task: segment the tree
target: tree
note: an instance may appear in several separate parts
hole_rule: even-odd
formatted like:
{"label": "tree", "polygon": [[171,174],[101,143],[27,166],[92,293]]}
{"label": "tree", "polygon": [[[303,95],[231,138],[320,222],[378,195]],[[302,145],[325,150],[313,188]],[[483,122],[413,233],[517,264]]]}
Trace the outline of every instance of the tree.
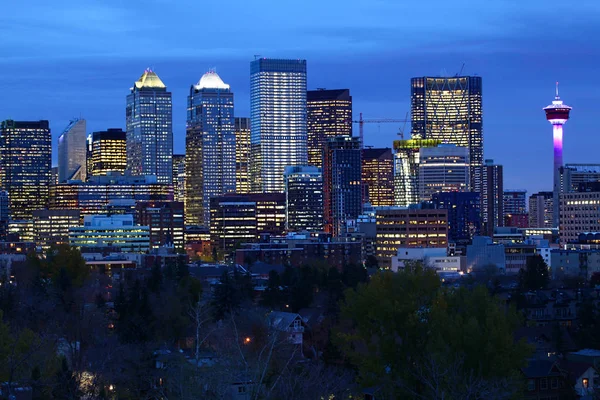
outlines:
{"label": "tree", "polygon": [[283,294],[281,288],[281,279],[278,272],[272,269],[269,273],[269,278],[267,284],[267,286],[262,295],[261,304],[265,307],[272,309],[279,309],[283,302]]}
{"label": "tree", "polygon": [[381,387],[385,394],[382,398],[451,399],[507,398],[519,389],[517,374],[530,350],[526,344],[513,342],[513,333],[520,322],[514,308],[506,312],[484,287],[478,286],[472,291],[464,288],[455,290],[441,287],[439,279],[432,270],[418,268],[413,272],[408,271],[397,273],[385,272],[374,276],[368,284],[361,284],[356,291],[348,290],[341,309],[341,320],[335,332],[334,341],[349,361],[357,368],[361,385]]}
{"label": "tree", "polygon": [[539,255],[535,255],[535,256],[527,258],[526,268],[519,271],[519,284],[522,290],[538,290],[546,288],[550,280],[548,268],[543,258]]}

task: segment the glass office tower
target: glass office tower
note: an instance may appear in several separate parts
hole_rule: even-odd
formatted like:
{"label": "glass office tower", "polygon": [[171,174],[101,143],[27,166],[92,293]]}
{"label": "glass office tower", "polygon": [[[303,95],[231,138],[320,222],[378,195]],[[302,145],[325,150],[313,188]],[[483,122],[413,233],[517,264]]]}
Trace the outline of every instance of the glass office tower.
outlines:
{"label": "glass office tower", "polygon": [[0,182],[2,189],[7,191],[9,195],[10,214],[12,220],[31,220],[33,211],[48,208],[49,190],[51,178],[51,134],[48,121],[44,120],[38,121],[21,121],[5,120],[0,125]]}
{"label": "glass office tower", "polygon": [[173,144],[172,121],[172,106],[171,93],[167,91],[167,87],[152,70],[147,69],[131,89],[131,93],[127,96],[126,117],[127,145],[127,165],[132,175],[155,175],[159,183],[171,184],[172,180],[172,164]]}
{"label": "glass office tower", "polygon": [[58,138],[58,178],[59,182],[63,182],[69,179],[73,179],[86,180],[86,121],[83,119],[73,119]]}
{"label": "glass office tower", "polygon": [[286,228],[288,232],[320,232],[323,228],[323,175],[319,168],[312,166],[297,166],[293,167],[286,167],[284,174],[284,178],[286,187]]}
{"label": "glass office tower", "polygon": [[210,71],[203,75],[197,84],[191,86],[188,98],[188,108],[186,138],[186,198],[185,206],[186,224],[210,227],[210,198],[235,192],[236,184],[236,147],[234,117],[234,96],[229,85],[225,84],[216,72]]}
{"label": "glass office tower", "polygon": [[253,192],[284,192],[283,172],[286,166],[307,165],[306,94],[306,60],[267,59],[261,58],[251,62],[250,90],[251,94],[251,148],[250,152],[251,164],[251,186]]}
{"label": "glass office tower", "polygon": [[235,124],[236,146],[236,193],[243,194],[250,193],[249,161],[250,145],[250,118],[244,117],[235,117]]}
{"label": "glass office tower", "polygon": [[122,129],[116,128],[112,128],[105,131],[100,131],[94,132],[90,135],[89,140],[87,161],[88,177],[105,175],[111,171],[116,171],[123,173],[127,166],[127,157],[126,134]]}

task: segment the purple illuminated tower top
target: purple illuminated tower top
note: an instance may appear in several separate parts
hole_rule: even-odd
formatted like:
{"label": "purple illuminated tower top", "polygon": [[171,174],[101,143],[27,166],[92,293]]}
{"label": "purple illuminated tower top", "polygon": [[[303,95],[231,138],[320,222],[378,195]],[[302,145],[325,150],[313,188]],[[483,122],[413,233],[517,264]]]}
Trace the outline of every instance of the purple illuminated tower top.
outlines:
{"label": "purple illuminated tower top", "polygon": [[555,99],[552,104],[544,108],[547,119],[553,126],[554,160],[554,165],[553,176],[554,180],[553,185],[553,222],[554,227],[559,227],[559,204],[561,188],[561,184],[560,169],[563,165],[563,126],[569,118],[572,107],[565,105],[559,96],[558,87],[558,81],[556,84],[556,94]]}

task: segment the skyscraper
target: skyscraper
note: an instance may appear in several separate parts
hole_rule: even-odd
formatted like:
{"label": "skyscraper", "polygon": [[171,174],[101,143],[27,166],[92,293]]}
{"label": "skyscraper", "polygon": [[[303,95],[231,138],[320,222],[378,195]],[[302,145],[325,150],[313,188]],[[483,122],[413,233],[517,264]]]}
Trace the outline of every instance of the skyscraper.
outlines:
{"label": "skyscraper", "polygon": [[30,220],[34,210],[47,208],[49,196],[49,189],[51,177],[51,135],[48,121],[21,121],[5,120],[0,125],[0,182],[2,189],[8,191],[9,197],[11,220]]}
{"label": "skyscraper", "polygon": [[466,147],[461,147],[451,144],[441,144],[436,147],[424,147],[420,149],[419,162],[419,187],[420,199],[423,201],[429,201],[434,193],[440,192],[459,191],[468,191],[469,183],[469,151]]}
{"label": "skyscraper", "polygon": [[82,119],[73,119],[58,138],[58,178],[59,182],[63,182],[69,179],[73,179],[86,180],[86,120]]}
{"label": "skyscraper", "polygon": [[388,148],[369,148],[362,151],[362,182],[364,190],[364,203],[369,202],[373,207],[384,206],[394,206],[394,170],[392,149]]}
{"label": "skyscraper", "polygon": [[250,193],[249,159],[250,155],[250,118],[244,117],[235,117],[235,124],[236,148],[236,193],[243,194]]}
{"label": "skyscraper", "polygon": [[394,158],[394,168],[395,172],[394,179],[394,189],[395,205],[398,206],[406,207],[412,204],[416,204],[420,201],[419,192],[419,159],[420,149],[424,147],[436,147],[442,142],[438,140],[418,139],[410,139],[408,140],[398,140],[394,141],[394,147],[395,151]]}
{"label": "skyscraper", "polygon": [[553,228],[553,192],[540,192],[531,195],[529,199],[529,227],[534,228]]}
{"label": "skyscraper", "polygon": [[505,189],[503,195],[504,203],[503,207],[504,215],[513,214],[525,214],[527,211],[527,197],[526,195],[527,191],[523,189]]}
{"label": "skyscraper", "polygon": [[173,187],[174,197],[175,201],[183,203],[185,198],[185,154],[173,154]]}
{"label": "skyscraper", "polygon": [[481,199],[482,227],[482,234],[492,237],[495,226],[503,226],[503,217],[504,213],[503,208],[504,204],[503,173],[503,169],[502,165],[494,164],[493,160],[485,160],[485,164],[479,168],[478,172],[481,177],[481,189],[480,193]]}
{"label": "skyscraper", "polygon": [[483,135],[482,112],[482,78],[475,76],[461,76],[459,77],[420,77],[411,79],[411,117],[412,135],[416,138],[440,140],[445,143],[452,143],[469,149],[469,157],[471,166],[470,177],[472,189],[478,190],[480,183],[479,171],[477,167],[483,165]]}
{"label": "skyscraper", "polygon": [[314,166],[321,168],[322,164],[323,150],[329,138],[340,136],[352,137],[352,98],[348,89],[327,90],[323,89],[319,89],[307,92],[307,130],[308,152],[308,164]]}
{"label": "skyscraper", "polygon": [[252,192],[284,192],[283,172],[286,166],[307,165],[306,96],[306,60],[293,60],[261,58],[251,62],[250,94],[251,98],[251,128],[250,171]]}
{"label": "skyscraper", "polygon": [[127,164],[127,144],[126,133],[121,129],[115,128],[104,131],[93,132],[89,139],[87,161],[87,177],[105,175],[110,171],[116,171],[122,173],[126,170]]}
{"label": "skyscraper", "polygon": [[131,89],[131,93],[127,96],[126,117],[127,145],[127,166],[133,175],[155,175],[159,183],[172,184],[172,164],[173,144],[172,121],[172,105],[171,94],[155,72],[147,68]]}
{"label": "skyscraper", "polygon": [[600,181],[600,164],[565,164],[565,166],[560,168],[559,170],[561,177],[561,190],[564,192],[573,192],[578,191],[580,184],[584,184],[590,182],[596,182]]}
{"label": "skyscraper", "polygon": [[286,230],[289,232],[299,232],[303,231],[316,232],[322,231],[323,227],[323,177],[320,169],[312,166],[285,167],[284,177],[286,198]]}
{"label": "skyscraper", "polygon": [[236,153],[234,115],[234,97],[229,85],[225,84],[216,72],[210,71],[203,75],[198,83],[191,86],[188,98],[188,107],[186,141],[186,224],[210,227],[210,198],[235,192],[236,178]]}
{"label": "skyscraper", "polygon": [[553,222],[555,228],[559,226],[559,207],[561,188],[562,190],[561,181],[560,170],[563,165],[563,126],[569,119],[571,108],[563,103],[559,96],[558,89],[558,83],[557,81],[555,99],[552,104],[544,108],[547,120],[552,124],[553,128],[554,157],[553,174]]}
{"label": "skyscraper", "polygon": [[362,212],[361,158],[360,139],[355,137],[336,137],[328,140],[325,148],[323,166],[324,198],[324,209],[325,231],[337,236],[344,233],[344,227],[348,219],[356,219]]}
{"label": "skyscraper", "polygon": [[432,197],[432,202],[436,209],[445,209],[448,213],[448,241],[461,245],[465,245],[470,244],[473,237],[480,234],[481,227],[480,218],[480,194],[473,192],[445,192],[443,193],[435,193]]}

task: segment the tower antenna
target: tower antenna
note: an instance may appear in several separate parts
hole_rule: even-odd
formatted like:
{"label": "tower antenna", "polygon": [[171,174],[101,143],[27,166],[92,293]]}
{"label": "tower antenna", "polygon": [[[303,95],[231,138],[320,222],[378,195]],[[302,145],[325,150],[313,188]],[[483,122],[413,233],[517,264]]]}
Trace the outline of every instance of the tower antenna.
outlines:
{"label": "tower antenna", "polygon": [[557,80],[556,85],[556,97],[558,100],[559,96],[559,83]]}

